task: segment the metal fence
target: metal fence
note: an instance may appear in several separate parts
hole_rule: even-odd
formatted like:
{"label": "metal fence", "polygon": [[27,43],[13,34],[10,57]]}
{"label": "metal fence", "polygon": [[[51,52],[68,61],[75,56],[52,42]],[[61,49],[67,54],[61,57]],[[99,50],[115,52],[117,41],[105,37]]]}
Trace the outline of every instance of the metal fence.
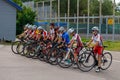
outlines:
{"label": "metal fence", "polygon": [[[77,13],[72,16],[68,15],[70,14],[69,4],[69,0],[68,1],[68,11],[67,11],[68,13],[63,13],[62,16],[60,14],[60,5],[58,2],[58,9],[57,13],[52,7],[52,1],[53,1],[55,0],[51,0],[45,4],[47,2],[43,2],[45,1],[34,3],[34,2],[31,4],[35,4],[30,8],[33,8],[33,10],[36,10],[37,14],[36,19],[37,21],[50,22],[48,23],[55,22],[53,23],[58,22],[67,22],[68,25],[67,26],[66,25],[67,29],[71,27],[75,28],[77,32],[78,33],[82,36],[88,38],[91,36],[91,28],[94,26],[98,26],[100,30],[99,32],[103,35],[104,39],[109,40],[120,40],[120,16],[115,16],[115,13],[113,9],[113,15],[107,16],[102,16],[101,12],[100,14],[96,16],[94,15],[90,16],[89,13],[89,6],[90,4],[88,4],[88,10],[88,15],[83,15],[79,16],[78,10],[80,9],[77,10]],[[112,19],[113,20],[112,24],[110,24],[108,23],[109,19]],[[77,4],[77,7],[79,8],[79,4]],[[60,2],[60,0],[57,1]],[[88,1],[88,3],[89,3],[89,0]],[[114,7],[114,4],[113,5]],[[100,9],[101,11],[101,8]],[[63,15],[64,14],[64,17]]]}

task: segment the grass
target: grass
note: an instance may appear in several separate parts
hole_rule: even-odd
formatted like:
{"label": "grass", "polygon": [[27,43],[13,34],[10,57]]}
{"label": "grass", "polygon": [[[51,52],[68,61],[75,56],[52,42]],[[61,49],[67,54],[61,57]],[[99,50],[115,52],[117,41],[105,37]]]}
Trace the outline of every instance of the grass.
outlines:
{"label": "grass", "polygon": [[11,42],[7,41],[1,41],[0,44],[3,45],[11,45]]}
{"label": "grass", "polygon": [[[105,41],[102,43],[106,46],[107,46],[109,47],[104,50],[115,51],[120,51],[120,41]],[[82,41],[85,42],[87,42],[91,39],[87,39],[82,37]]]}
{"label": "grass", "polygon": [[107,50],[114,51],[120,51],[120,41],[113,41],[115,42],[111,41],[104,41],[104,45],[108,46],[109,47],[105,49]]}
{"label": "grass", "polygon": [[[120,41],[104,41],[104,45],[109,47],[107,48],[106,49],[106,50],[115,51],[120,51]],[[0,42],[0,44],[7,45],[11,45],[11,42]],[[83,42],[87,42],[91,39],[85,39],[87,38],[82,37],[82,40]]]}

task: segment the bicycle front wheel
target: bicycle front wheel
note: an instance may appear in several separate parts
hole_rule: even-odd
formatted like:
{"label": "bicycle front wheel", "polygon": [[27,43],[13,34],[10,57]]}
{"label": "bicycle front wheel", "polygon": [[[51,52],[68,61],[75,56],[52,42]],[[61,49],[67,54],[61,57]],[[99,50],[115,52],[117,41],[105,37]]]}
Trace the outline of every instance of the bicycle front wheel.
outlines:
{"label": "bicycle front wheel", "polygon": [[77,62],[78,67],[81,71],[86,72],[90,71],[94,66],[95,64],[95,60],[92,54],[86,52],[82,53],[80,56],[79,54],[78,60],[78,64]]}
{"label": "bicycle front wheel", "polygon": [[102,56],[101,60],[102,58],[101,63],[101,69],[104,70],[108,69],[111,65],[112,63],[112,56],[110,52],[106,52],[105,53],[104,52]]}
{"label": "bicycle front wheel", "polygon": [[11,49],[14,54],[18,54],[17,49],[18,43],[19,45],[21,41],[14,41],[16,42],[12,42]]}

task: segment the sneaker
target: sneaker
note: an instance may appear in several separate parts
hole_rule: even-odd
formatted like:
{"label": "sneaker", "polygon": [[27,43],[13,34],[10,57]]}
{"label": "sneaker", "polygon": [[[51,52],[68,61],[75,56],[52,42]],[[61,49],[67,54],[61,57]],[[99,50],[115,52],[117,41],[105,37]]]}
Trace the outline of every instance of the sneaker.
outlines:
{"label": "sneaker", "polygon": [[66,61],[62,60],[61,63],[64,63]]}
{"label": "sneaker", "polygon": [[65,65],[69,65],[71,61],[72,60],[68,59],[64,61]]}
{"label": "sneaker", "polygon": [[97,67],[95,71],[98,72],[100,72],[100,67]]}
{"label": "sneaker", "polygon": [[65,61],[64,63],[65,65],[69,65],[69,62]]}
{"label": "sneaker", "polygon": [[73,64],[73,68],[76,68],[74,69],[78,68],[77,64]]}
{"label": "sneaker", "polygon": [[55,61],[55,58],[50,58],[51,61]]}

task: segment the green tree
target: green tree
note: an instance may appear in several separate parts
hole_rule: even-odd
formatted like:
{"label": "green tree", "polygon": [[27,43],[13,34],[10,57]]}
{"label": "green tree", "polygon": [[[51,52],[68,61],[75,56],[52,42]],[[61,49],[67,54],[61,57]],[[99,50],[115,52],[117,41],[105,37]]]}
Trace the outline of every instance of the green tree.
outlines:
{"label": "green tree", "polygon": [[99,15],[99,1],[97,0],[91,0],[90,3],[90,15]]}
{"label": "green tree", "polygon": [[28,23],[33,24],[35,20],[36,14],[36,12],[32,11],[32,9],[28,7],[26,7],[22,5],[22,1],[20,0],[13,0],[13,1],[22,7],[22,11],[17,11],[17,24],[16,22],[17,28],[16,27],[17,32],[16,30],[17,35],[21,33],[22,33],[23,29],[23,26]]}
{"label": "green tree", "polygon": [[113,4],[111,0],[104,0],[102,6],[102,15],[112,15],[113,13]]}

